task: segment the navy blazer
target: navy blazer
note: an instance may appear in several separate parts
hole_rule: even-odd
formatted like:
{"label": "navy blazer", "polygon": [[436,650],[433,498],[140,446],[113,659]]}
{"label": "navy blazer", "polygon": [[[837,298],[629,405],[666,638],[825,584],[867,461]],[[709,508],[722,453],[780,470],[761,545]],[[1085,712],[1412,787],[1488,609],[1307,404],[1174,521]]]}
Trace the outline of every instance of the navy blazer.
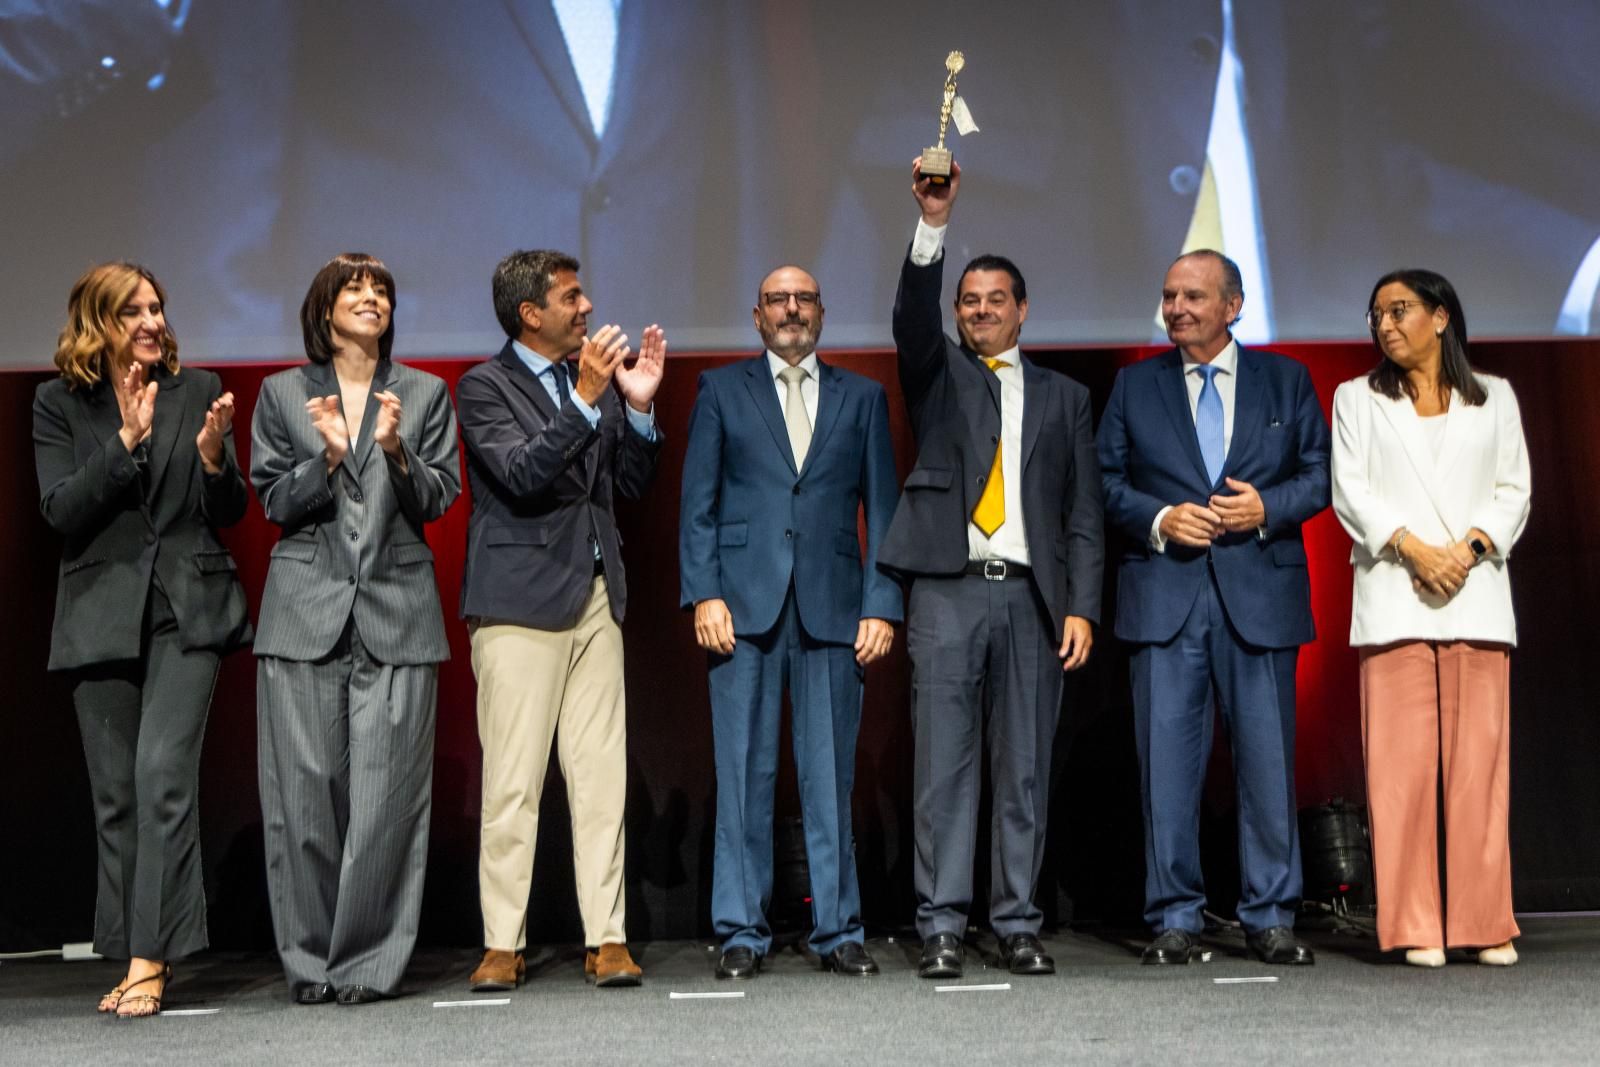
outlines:
{"label": "navy blazer", "polygon": [[65,380],[56,377],[38,386],[33,407],[35,454],[43,517],[64,539],[48,668],[55,671],[138,658],[143,648],[145,605],[154,575],[170,601],[184,649],[224,652],[248,642],[251,635],[244,594],[233,559],[215,532],[240,520],[249,496],[236,460],[232,428],[225,434],[223,469],[215,475],[205,473],[195,442],[211,405],[224,391],[216,373],[186,366],[175,376],[158,365],[148,379],[159,386],[149,444],[149,491],[143,493],[136,463],[118,436],[123,421],[111,382],[104,380],[89,388],[69,389]]}
{"label": "navy blazer", "polygon": [[[905,261],[894,310],[893,325],[901,381],[919,451],[879,558],[879,565],[902,577],[961,574],[968,560],[967,528],[989,472],[1001,430],[999,382],[975,354],[943,333],[939,295],[944,256],[924,267]],[[1088,389],[1066,376],[1043,369],[1024,356],[1021,361],[1024,384],[1022,439],[1022,499],[1032,578],[1051,615],[1057,641],[1061,640],[1067,615],[1099,621],[1105,537]]]}
{"label": "navy blazer", "polygon": [[[1240,347],[1231,445],[1216,488],[1207,477],[1184,382],[1182,360],[1176,348],[1119,371],[1099,430],[1099,450],[1107,513],[1111,524],[1127,536],[1119,565],[1115,634],[1126,641],[1159,644],[1175,636],[1187,617],[1209,568],[1214,571],[1229,620],[1245,643],[1262,648],[1286,648],[1314,640],[1307,561],[1300,525],[1330,504],[1330,431],[1305,366],[1283,355]],[[1265,530],[1225,534],[1205,550],[1168,542],[1164,553],[1149,547],[1151,526],[1162,507],[1187,502],[1205,504],[1227,477],[1251,483],[1261,495],[1266,514]]]}
{"label": "navy blazer", "polygon": [[614,491],[638,499],[653,477],[662,442],[659,427],[653,443],[629,427],[620,396],[608,388],[596,403],[602,418],[594,428],[573,403],[558,410],[545,388],[516,354],[509,340],[496,356],[469,369],[457,384],[458,420],[467,452],[467,470],[472,503],[461,595],[461,614],[558,632],[576,625],[590,591],[597,542],[605,571],[612,614],[620,624],[625,614],[627,586],[613,510]]}
{"label": "navy blazer", "polygon": [[[853,645],[861,618],[903,619],[902,593],[894,581],[877,570],[875,561],[896,502],[896,474],[885,392],[877,382],[818,361],[818,405],[812,441],[802,466],[797,470],[766,354],[703,373],[691,418],[682,485],[679,544],[682,607],[717,597],[727,602],[737,635],[760,635],[776,624],[792,580],[802,627],[817,641]],[[864,566],[858,530],[858,515],[864,507],[868,531]]]}

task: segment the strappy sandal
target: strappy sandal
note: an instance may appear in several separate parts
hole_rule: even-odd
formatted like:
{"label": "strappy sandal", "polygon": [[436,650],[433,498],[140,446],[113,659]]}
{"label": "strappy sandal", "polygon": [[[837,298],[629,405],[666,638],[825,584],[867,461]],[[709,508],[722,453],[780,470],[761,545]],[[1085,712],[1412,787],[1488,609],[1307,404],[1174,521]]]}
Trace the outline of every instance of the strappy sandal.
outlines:
{"label": "strappy sandal", "polygon": [[97,1007],[98,1013],[107,1013],[114,1012],[126,990],[120,983],[102,997]]}
{"label": "strappy sandal", "polygon": [[[127,986],[118,1002],[117,1015],[118,1019],[131,1019],[152,1017],[160,1013],[165,986],[171,981],[172,973],[170,965],[166,965],[160,971],[133,982]],[[137,993],[131,992],[139,986],[159,979],[162,984],[160,993]],[[124,1012],[120,1009],[126,1004],[135,1010]]]}

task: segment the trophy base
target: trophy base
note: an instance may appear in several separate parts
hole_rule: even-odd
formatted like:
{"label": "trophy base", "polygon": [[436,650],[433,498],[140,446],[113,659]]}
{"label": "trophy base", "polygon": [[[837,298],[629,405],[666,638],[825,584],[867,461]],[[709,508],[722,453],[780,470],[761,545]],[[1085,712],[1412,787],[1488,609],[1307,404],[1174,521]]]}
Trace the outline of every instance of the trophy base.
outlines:
{"label": "trophy base", "polygon": [[953,157],[950,149],[941,147],[930,147],[923,150],[920,163],[920,175],[934,184],[940,185],[948,183],[951,175]]}

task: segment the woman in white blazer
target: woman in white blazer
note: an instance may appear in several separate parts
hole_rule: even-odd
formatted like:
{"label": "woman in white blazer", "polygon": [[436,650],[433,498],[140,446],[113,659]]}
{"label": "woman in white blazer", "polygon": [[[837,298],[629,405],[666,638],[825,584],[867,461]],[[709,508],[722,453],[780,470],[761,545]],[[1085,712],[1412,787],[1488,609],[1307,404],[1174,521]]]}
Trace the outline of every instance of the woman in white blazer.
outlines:
{"label": "woman in white blazer", "polygon": [[[1529,516],[1530,476],[1518,405],[1507,381],[1471,370],[1464,314],[1451,283],[1429,270],[1401,270],[1380,278],[1369,301],[1368,324],[1383,358],[1372,373],[1339,386],[1334,398],[1333,501],[1335,512],[1354,542],[1351,643],[1360,651],[1361,713],[1377,891],[1379,940],[1385,950],[1404,947],[1408,964],[1442,967],[1446,948],[1472,948],[1480,963],[1506,965],[1516,961],[1507,822],[1509,791],[1509,652],[1516,638],[1507,559]],[[1446,863],[1443,889],[1438,868],[1436,790],[1442,772]]]}

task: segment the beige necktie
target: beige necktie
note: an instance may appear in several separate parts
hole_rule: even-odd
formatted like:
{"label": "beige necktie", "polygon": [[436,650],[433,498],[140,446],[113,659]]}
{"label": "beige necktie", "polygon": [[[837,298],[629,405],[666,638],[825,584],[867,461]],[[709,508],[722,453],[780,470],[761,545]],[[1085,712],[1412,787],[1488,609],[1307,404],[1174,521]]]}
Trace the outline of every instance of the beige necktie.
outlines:
{"label": "beige necktie", "polygon": [[[1005,523],[1004,484],[1002,461],[1002,443],[997,444],[984,490],[972,513],[972,521],[986,538],[991,537]],[[997,373],[999,369],[1010,365],[1008,361],[984,357],[983,361],[990,370]]]}
{"label": "beige necktie", "polygon": [[785,383],[785,423],[792,450],[797,472],[803,465],[812,439],[812,427],[802,395],[801,384],[809,376],[806,370],[797,366],[789,366],[780,371],[778,377]]}

